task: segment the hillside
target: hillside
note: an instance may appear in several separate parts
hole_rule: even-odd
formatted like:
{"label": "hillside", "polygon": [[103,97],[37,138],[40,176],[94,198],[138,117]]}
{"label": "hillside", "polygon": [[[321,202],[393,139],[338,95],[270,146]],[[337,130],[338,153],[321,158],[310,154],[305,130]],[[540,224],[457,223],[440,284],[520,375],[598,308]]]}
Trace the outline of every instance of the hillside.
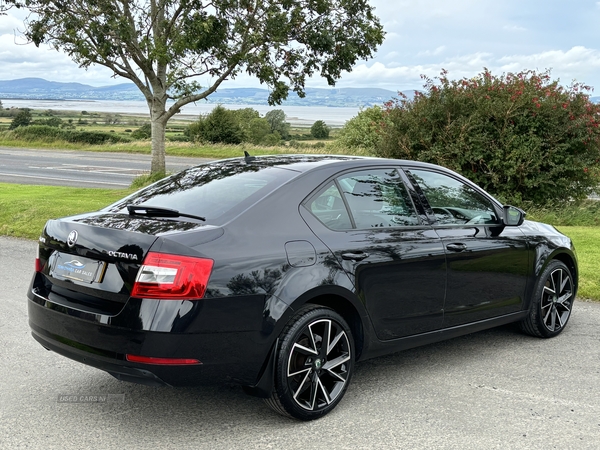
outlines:
{"label": "hillside", "polygon": [[[109,86],[95,87],[79,83],[70,83],[54,82],[39,78],[23,78],[14,80],[0,80],[0,98],[27,99],[78,100],[144,100],[143,96],[133,84],[127,83]],[[376,88],[353,88],[325,89],[307,88],[305,98],[300,98],[292,92],[283,105],[297,106],[364,107],[381,104],[396,96],[398,92]],[[266,105],[269,93],[268,89],[250,88],[221,88],[214,93],[206,100],[210,103],[233,104]],[[415,91],[405,91],[405,95],[412,96]]]}

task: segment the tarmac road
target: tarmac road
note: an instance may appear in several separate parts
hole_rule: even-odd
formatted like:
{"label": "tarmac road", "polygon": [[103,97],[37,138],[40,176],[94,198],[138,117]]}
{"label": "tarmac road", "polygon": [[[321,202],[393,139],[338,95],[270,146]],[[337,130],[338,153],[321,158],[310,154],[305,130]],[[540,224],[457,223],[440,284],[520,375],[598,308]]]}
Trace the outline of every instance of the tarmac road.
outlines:
{"label": "tarmac road", "polygon": [[[194,388],[155,388],[120,382],[100,371],[79,364],[45,350],[31,338],[28,327],[25,296],[33,267],[35,242],[0,237],[0,448],[80,449],[84,448],[159,449],[477,449],[599,449],[600,439],[600,304],[577,301],[568,328],[558,338],[543,340],[522,335],[511,325],[360,363],[345,398],[331,414],[317,421],[303,424],[272,413],[259,399],[246,396],[239,387],[227,384]],[[59,396],[109,396],[106,403],[59,403]]]}
{"label": "tarmac road", "polygon": [[[114,153],[103,153],[63,150],[43,150],[0,147],[0,182],[26,184],[102,188],[127,188],[135,177],[149,172],[151,159],[149,155]],[[176,172],[195,165],[210,161],[210,159],[166,156],[167,172]]]}

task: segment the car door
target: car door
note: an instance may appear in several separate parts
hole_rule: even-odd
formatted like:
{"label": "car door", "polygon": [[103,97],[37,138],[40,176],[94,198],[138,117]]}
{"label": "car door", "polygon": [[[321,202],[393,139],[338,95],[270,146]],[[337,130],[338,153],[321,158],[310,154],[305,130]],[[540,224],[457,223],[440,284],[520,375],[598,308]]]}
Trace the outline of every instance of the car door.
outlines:
{"label": "car door", "polygon": [[446,301],[444,307],[444,328],[487,319],[522,310],[529,266],[527,244],[523,235],[517,227],[503,227],[498,209],[492,199],[476,188],[451,174],[428,168],[406,167],[407,173],[425,197],[427,209],[433,220],[435,230],[443,242],[448,264]]}
{"label": "car door", "polygon": [[306,220],[317,236],[327,245],[354,283],[357,295],[364,303],[379,339],[386,340],[420,333],[438,329],[442,326],[445,285],[445,256],[441,240],[430,225],[422,223],[397,169],[392,167],[350,171],[340,174],[327,182],[303,204],[314,218]]}

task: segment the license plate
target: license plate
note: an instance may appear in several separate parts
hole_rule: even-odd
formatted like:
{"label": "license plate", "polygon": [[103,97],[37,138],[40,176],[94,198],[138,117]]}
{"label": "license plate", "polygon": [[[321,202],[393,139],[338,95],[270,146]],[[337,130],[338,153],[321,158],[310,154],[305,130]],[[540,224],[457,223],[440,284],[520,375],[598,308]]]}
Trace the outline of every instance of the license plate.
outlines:
{"label": "license plate", "polygon": [[56,278],[73,280],[86,283],[100,282],[105,268],[105,263],[87,258],[71,255],[59,253],[55,253],[50,265],[50,275]]}

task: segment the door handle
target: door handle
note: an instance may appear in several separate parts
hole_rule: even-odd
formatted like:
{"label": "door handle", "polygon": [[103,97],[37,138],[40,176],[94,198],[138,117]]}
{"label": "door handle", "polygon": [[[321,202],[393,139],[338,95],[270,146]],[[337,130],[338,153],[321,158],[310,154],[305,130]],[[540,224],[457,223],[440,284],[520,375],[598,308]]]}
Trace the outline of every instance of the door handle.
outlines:
{"label": "door handle", "polygon": [[342,253],[342,259],[346,260],[361,261],[369,257],[369,254],[365,252],[359,251],[361,252],[348,252]]}
{"label": "door handle", "polygon": [[452,243],[447,245],[446,244],[446,249],[450,251],[457,252],[461,252],[466,250],[467,248],[467,246],[465,244],[461,243]]}

